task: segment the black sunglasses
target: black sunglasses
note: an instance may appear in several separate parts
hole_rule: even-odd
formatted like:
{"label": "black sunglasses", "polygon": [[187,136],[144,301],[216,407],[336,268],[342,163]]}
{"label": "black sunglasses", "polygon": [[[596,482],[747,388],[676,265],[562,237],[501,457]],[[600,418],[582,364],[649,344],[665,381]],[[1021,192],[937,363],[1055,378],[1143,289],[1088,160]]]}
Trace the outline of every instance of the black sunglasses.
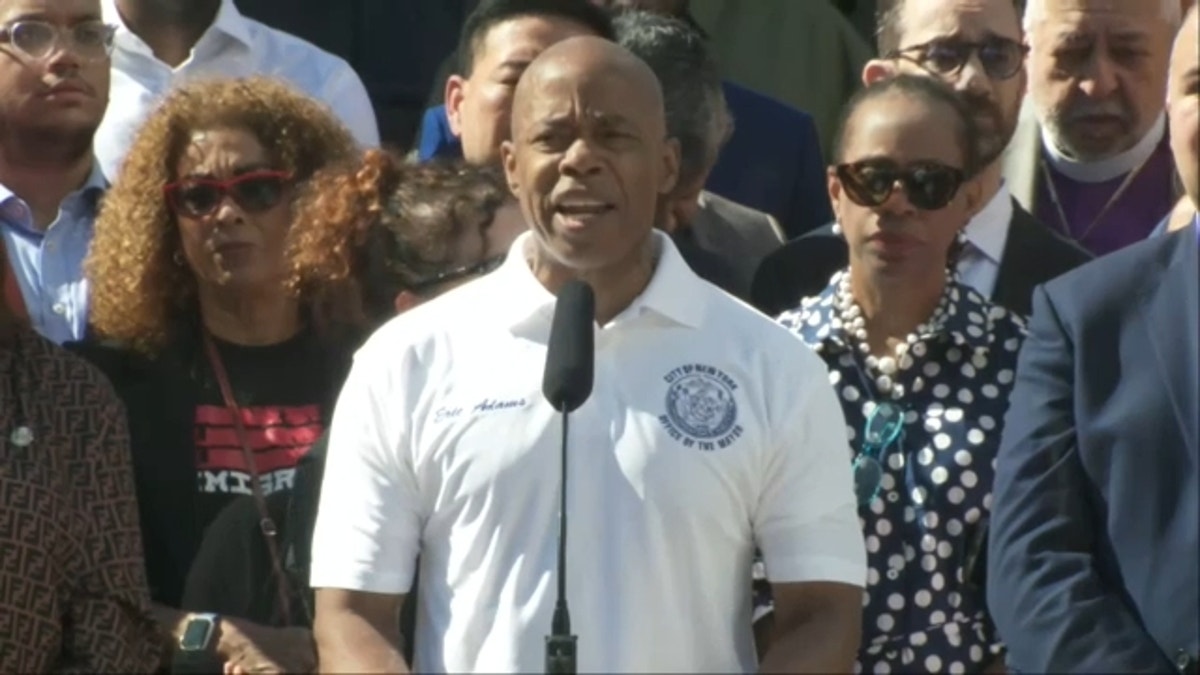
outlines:
{"label": "black sunglasses", "polygon": [[500,254],[475,263],[454,268],[437,274],[409,285],[409,290],[416,293],[426,291],[436,286],[463,279],[487,274],[498,268],[505,260],[506,255]]}
{"label": "black sunglasses", "polygon": [[939,38],[925,43],[896,50],[888,54],[888,58],[908,60],[932,73],[943,76],[953,76],[959,73],[973,54],[977,54],[984,72],[993,80],[1006,80],[1017,74],[1023,65],[1025,57],[1029,50],[1028,46],[1010,39],[997,37],[980,42],[971,42],[955,39]]}
{"label": "black sunglasses", "polygon": [[846,193],[853,202],[865,207],[878,207],[888,200],[898,182],[902,184],[907,199],[916,208],[926,211],[934,211],[946,207],[954,198],[965,179],[965,171],[933,161],[915,162],[903,168],[891,160],[875,159],[839,165],[835,167],[836,174]]}
{"label": "black sunglasses", "polygon": [[292,176],[288,172],[263,170],[246,173],[227,180],[207,179],[186,179],[168,184],[163,188],[168,205],[178,214],[196,218],[208,216],[215,212],[227,195],[241,208],[248,213],[259,213],[277,206],[282,200]]}

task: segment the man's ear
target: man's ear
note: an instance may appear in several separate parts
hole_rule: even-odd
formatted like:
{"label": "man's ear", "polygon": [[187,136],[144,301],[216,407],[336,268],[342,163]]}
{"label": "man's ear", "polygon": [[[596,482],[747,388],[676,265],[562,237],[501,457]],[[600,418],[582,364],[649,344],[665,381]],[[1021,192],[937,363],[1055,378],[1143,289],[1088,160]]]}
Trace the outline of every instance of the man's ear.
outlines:
{"label": "man's ear", "polygon": [[663,173],[660,181],[659,194],[665,196],[670,195],[674,190],[678,182],[679,176],[681,154],[680,145],[677,139],[669,138],[664,145],[663,160]]}
{"label": "man's ear", "polygon": [[864,65],[862,73],[862,82],[864,86],[868,86],[872,84],[888,78],[895,77],[898,73],[898,69],[894,61],[881,59],[871,59]]}
{"label": "man's ear", "polygon": [[465,96],[465,91],[469,84],[467,80],[460,75],[454,74],[447,79],[444,96],[444,104],[450,129],[455,137],[461,138],[461,109]]}
{"label": "man's ear", "polygon": [[501,142],[500,149],[501,164],[504,170],[507,184],[512,194],[519,199],[519,178],[517,174],[514,144],[512,140],[506,140]]}

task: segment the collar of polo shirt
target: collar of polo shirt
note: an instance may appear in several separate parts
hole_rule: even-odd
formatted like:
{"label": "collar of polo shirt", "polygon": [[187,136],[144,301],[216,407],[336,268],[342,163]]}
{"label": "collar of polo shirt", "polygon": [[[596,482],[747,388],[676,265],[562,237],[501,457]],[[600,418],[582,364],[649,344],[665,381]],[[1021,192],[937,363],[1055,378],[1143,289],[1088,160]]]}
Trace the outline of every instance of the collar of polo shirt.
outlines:
{"label": "collar of polo shirt", "polygon": [[[707,309],[704,295],[695,293],[696,283],[705,283],[693,273],[668,237],[656,230],[652,234],[659,255],[652,278],[646,289],[630,306],[611,321],[606,328],[626,322],[651,313],[674,323],[696,329],[702,324]],[[495,283],[507,286],[505,295],[510,299],[501,307],[492,308],[503,323],[515,332],[524,327],[551,321],[556,298],[534,277],[524,253],[532,233],[526,232],[517,238],[510,249],[505,262],[491,277]]]}

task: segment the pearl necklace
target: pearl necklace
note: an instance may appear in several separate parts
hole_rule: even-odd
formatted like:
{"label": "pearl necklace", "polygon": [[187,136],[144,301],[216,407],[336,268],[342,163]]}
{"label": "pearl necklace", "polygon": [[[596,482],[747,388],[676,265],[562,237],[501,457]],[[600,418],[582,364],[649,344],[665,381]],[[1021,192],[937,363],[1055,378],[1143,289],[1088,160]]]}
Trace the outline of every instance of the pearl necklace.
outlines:
{"label": "pearl necklace", "polygon": [[930,334],[944,321],[947,312],[954,275],[947,269],[943,293],[932,315],[894,348],[894,355],[879,357],[871,355],[864,315],[861,308],[854,299],[850,287],[850,276],[848,271],[839,272],[834,300],[836,314],[832,323],[834,329],[843,328],[864,355],[867,368],[875,373],[875,384],[880,393],[888,395],[894,400],[902,398],[905,393],[903,385],[898,382],[898,375],[912,366],[914,362],[910,352],[921,336]]}

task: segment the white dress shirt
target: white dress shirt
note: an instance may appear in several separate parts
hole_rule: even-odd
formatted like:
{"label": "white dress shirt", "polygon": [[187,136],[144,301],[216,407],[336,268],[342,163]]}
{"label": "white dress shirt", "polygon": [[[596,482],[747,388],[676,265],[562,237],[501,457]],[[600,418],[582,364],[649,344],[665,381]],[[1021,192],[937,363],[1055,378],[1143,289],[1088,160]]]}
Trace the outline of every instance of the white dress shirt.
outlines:
{"label": "white dress shirt", "polygon": [[965,232],[968,244],[958,261],[957,269],[961,283],[973,288],[986,298],[992,298],[1011,224],[1014,209],[1011,194],[1004,183],[985,207],[966,225]]}
{"label": "white dress shirt", "polygon": [[294,36],[243,16],[230,0],[224,0],[213,23],[198,40],[188,59],[174,69],[158,59],[144,41],[128,29],[115,6],[115,0],[103,0],[102,9],[104,22],[117,26],[112,61],[110,100],[106,114],[95,138],[95,152],[105,176],[113,179],[126,152],[147,114],[171,87],[192,79],[217,76],[239,77],[258,75],[279,77],[330,107],[364,147],[379,146],[379,135],[373,108],[363,82],[346,61]]}
{"label": "white dress shirt", "polygon": [[[857,516],[843,415],[819,357],[783,328],[694,275],[666,235],[654,233],[661,252],[651,283],[632,305],[595,333],[595,384],[589,400],[571,414],[567,499],[569,517],[567,594],[578,644],[578,672],[755,672],[756,661],[751,629],[751,566],[756,543],[761,548],[771,582],[829,581],[865,586],[865,547]],[[541,672],[555,596],[560,460],[560,418],[539,391],[555,299],[533,275],[523,254],[530,234],[520,236],[499,270],[390,321],[361,348],[335,410],[313,547],[312,586],[392,594],[407,594],[421,555],[414,672]]]}

